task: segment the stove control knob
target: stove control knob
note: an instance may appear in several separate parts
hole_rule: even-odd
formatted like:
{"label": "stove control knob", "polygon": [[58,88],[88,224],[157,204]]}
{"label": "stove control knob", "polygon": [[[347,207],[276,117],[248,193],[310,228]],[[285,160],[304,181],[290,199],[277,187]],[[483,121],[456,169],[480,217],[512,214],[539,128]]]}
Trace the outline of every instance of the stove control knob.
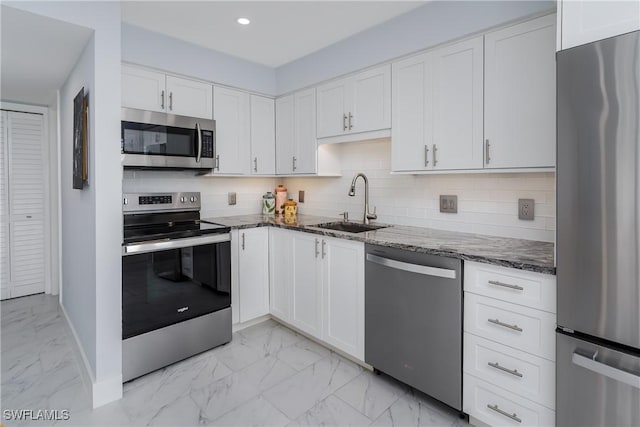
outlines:
{"label": "stove control knob", "polygon": [[195,203],[196,201],[196,199],[193,195],[190,199],[191,204],[192,203]]}
{"label": "stove control knob", "polygon": [[126,198],[123,199],[123,204],[126,205],[128,205],[128,199]]}
{"label": "stove control knob", "polygon": [[181,204],[182,203],[185,203],[186,201],[186,199],[183,195],[180,199]]}

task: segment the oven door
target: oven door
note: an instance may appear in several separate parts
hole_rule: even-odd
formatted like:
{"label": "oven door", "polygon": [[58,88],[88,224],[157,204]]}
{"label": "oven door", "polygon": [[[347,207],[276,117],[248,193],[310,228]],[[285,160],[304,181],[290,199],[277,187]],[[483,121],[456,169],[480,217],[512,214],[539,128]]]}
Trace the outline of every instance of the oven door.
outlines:
{"label": "oven door", "polygon": [[135,336],[230,307],[231,303],[231,263],[230,238],[228,233],[221,235],[212,235],[167,241],[131,244],[123,246],[122,277],[122,298],[123,340]]}

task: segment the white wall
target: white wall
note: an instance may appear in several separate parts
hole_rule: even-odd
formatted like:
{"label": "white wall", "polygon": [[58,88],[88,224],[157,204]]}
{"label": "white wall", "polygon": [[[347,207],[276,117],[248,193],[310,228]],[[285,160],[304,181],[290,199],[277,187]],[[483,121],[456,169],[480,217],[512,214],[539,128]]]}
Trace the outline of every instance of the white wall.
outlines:
{"label": "white wall", "polygon": [[460,38],[533,15],[556,12],[556,1],[433,1],[370,29],[363,31],[348,38],[276,69],[276,92],[282,94],[329,79],[443,43]]}
{"label": "white wall", "polygon": [[[343,174],[342,178],[286,178],[285,183],[291,197],[298,198],[298,190],[305,190],[305,203],[299,204],[299,212],[341,218],[340,213],[348,210],[350,220],[362,220],[364,203],[364,185],[362,179],[358,179],[355,198],[347,195],[354,175],[358,172],[364,172],[369,179],[371,211],[376,205],[379,222],[441,229],[544,241],[554,241],[555,229],[555,173],[421,175],[390,175],[391,142],[353,142],[337,147],[342,163]],[[517,219],[517,198],[535,198],[535,221],[526,221]],[[458,214],[439,213],[439,198],[440,194],[454,194],[458,196]]]}
{"label": "white wall", "polygon": [[[202,201],[201,218],[262,213],[261,196],[268,191],[273,191],[277,183],[282,183],[284,179],[268,178],[243,178],[235,177],[231,178],[217,177],[196,176],[192,173],[186,172],[139,171],[124,171],[123,193],[148,192],[167,192],[200,191]],[[237,205],[228,205],[228,192],[237,192]]]}
{"label": "white wall", "polygon": [[[119,2],[81,2],[49,1],[17,2],[3,3],[15,8],[93,29],[95,34],[61,91],[60,115],[61,133],[61,190],[62,251],[63,256],[61,293],[70,321],[78,336],[79,344],[87,358],[89,374],[92,378],[92,394],[94,407],[119,398],[122,394],[121,357],[122,332],[121,319],[121,262],[122,220],[121,209],[122,169],[120,165],[120,6]],[[68,97],[76,94],[80,84],[85,84],[90,88],[89,121],[89,187],[83,191],[71,190],[69,145],[72,140],[69,136],[73,123]]]}
{"label": "white wall", "polygon": [[216,51],[208,49],[164,35],[146,30],[123,22],[122,27],[122,60],[128,62],[151,67],[209,81],[270,95],[276,95],[275,78],[275,69]]}

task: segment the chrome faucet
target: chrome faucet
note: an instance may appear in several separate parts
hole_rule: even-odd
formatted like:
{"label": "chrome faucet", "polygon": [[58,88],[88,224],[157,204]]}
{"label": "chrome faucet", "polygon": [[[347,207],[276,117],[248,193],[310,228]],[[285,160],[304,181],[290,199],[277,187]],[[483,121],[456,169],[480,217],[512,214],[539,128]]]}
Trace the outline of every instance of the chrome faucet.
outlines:
{"label": "chrome faucet", "polygon": [[348,195],[351,196],[355,196],[355,187],[356,181],[358,177],[362,177],[364,181],[365,185],[365,206],[363,222],[365,224],[369,224],[370,220],[374,220],[378,218],[375,212],[375,206],[374,208],[374,212],[370,214],[369,207],[369,190],[368,179],[364,173],[357,173],[354,177],[352,181],[350,189]]}

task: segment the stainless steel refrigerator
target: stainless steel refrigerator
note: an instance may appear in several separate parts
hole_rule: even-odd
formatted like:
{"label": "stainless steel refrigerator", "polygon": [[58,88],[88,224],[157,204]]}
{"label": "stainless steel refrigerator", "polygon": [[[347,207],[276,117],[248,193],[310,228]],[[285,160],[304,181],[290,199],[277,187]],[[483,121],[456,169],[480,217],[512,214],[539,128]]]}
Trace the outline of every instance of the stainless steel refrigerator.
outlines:
{"label": "stainless steel refrigerator", "polygon": [[558,129],[557,150],[557,279],[558,283],[557,376],[557,426],[640,426],[640,31],[627,34],[562,51],[557,55],[557,117]]}

